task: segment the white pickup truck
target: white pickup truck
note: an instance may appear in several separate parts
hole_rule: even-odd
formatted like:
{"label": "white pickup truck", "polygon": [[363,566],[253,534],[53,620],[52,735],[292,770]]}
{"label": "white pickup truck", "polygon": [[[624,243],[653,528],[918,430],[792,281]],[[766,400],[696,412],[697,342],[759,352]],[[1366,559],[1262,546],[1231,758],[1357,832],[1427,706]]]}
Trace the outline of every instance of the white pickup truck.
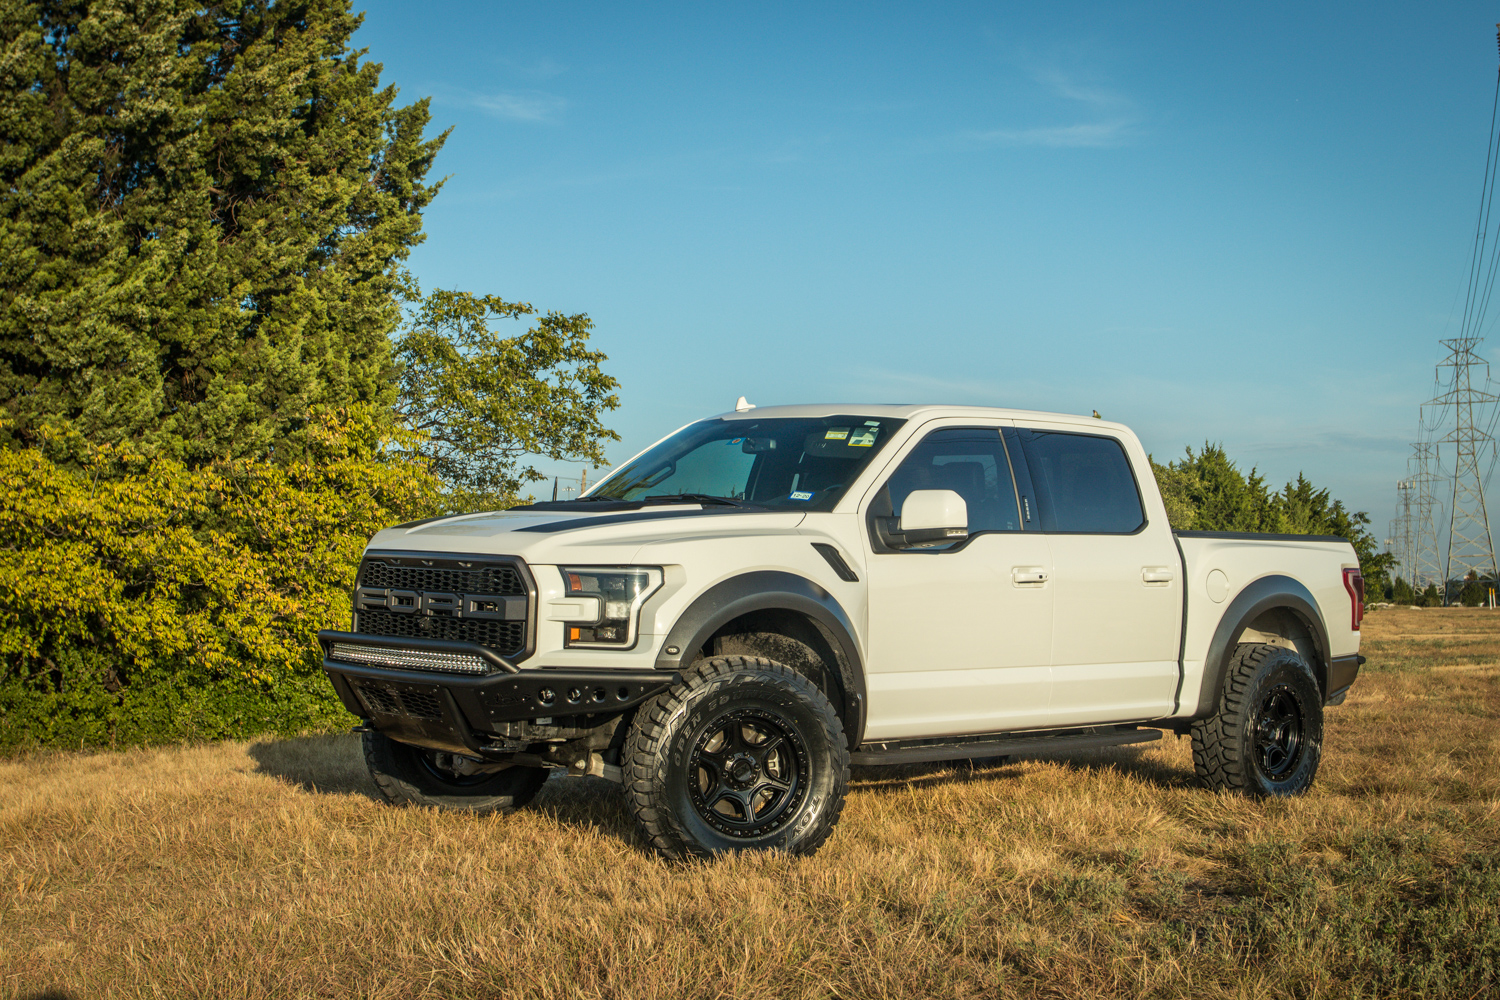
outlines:
{"label": "white pickup truck", "polygon": [[1209,788],[1285,796],[1308,788],[1320,763],[1323,707],[1341,702],[1357,673],[1363,585],[1353,546],[1338,537],[1173,532],[1141,444],[1125,425],[1068,415],[958,406],[746,406],[737,410],[687,425],[621,465],[582,498],[399,525],[372,538],[358,571],[351,632],[320,632],[325,668],[345,706],[362,718],[366,761],[390,801],[502,812],[527,803],[554,767],[621,780],[647,841],[670,857],[767,848],[810,854],[825,841],[841,812],[850,766],[1042,754],[1160,739],[1162,729],[1192,736],[1196,772]]}

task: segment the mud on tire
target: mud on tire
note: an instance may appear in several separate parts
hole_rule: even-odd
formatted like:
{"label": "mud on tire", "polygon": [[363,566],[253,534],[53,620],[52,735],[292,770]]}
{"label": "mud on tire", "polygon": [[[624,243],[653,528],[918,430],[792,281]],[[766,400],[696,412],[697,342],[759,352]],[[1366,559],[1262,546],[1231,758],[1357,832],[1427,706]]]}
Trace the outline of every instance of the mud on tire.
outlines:
{"label": "mud on tire", "polygon": [[738,850],[780,850],[799,855],[813,854],[828,838],[842,810],[849,777],[847,741],[836,711],[814,682],[779,662],[759,657],[733,655],[699,661],[681,682],[644,704],[635,716],[624,750],[623,776],[627,794],[643,836],[662,854],[676,859]]}
{"label": "mud on tire", "polygon": [[1229,663],[1217,714],[1192,724],[1191,733],[1195,770],[1200,780],[1211,789],[1236,790],[1255,797],[1295,795],[1305,791],[1313,782],[1320,762],[1323,726],[1321,689],[1307,664],[1296,651],[1272,644],[1239,644]]}
{"label": "mud on tire", "polygon": [[498,772],[462,776],[439,765],[440,756],[433,752],[395,741],[378,732],[366,731],[363,735],[363,750],[368,769],[381,795],[392,804],[426,806],[452,810],[508,813],[530,802],[546,780],[546,770],[539,767],[514,766]]}

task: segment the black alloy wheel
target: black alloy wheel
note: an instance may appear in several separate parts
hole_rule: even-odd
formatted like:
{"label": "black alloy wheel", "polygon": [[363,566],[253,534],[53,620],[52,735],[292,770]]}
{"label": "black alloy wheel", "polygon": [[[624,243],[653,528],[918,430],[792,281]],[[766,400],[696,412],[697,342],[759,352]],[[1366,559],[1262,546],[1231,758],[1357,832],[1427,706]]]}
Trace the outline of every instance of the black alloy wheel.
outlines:
{"label": "black alloy wheel", "polygon": [[826,841],[841,812],[849,778],[849,753],[841,721],[826,695],[814,681],[784,664],[757,656],[727,655],[697,662],[681,681],[641,706],[632,721],[622,758],[623,781],[642,835],[659,852],[671,858],[702,857],[739,850],[778,850],[800,855],[811,855]]}
{"label": "black alloy wheel", "polygon": [[691,799],[700,817],[715,829],[731,837],[754,838],[773,831],[788,817],[793,815],[806,793],[806,776],[809,766],[807,749],[794,724],[780,713],[763,709],[739,709],[720,716],[699,736],[689,762]]}
{"label": "black alloy wheel", "polygon": [[1252,720],[1256,750],[1255,761],[1262,773],[1271,781],[1278,781],[1296,768],[1302,748],[1302,726],[1303,710],[1296,694],[1288,683],[1278,683],[1263,696]]}
{"label": "black alloy wheel", "polygon": [[1223,691],[1216,714],[1191,724],[1193,759],[1197,775],[1206,787],[1262,797],[1299,795],[1310,787],[1319,768],[1323,730],[1322,692],[1308,664],[1296,650],[1270,644],[1246,643],[1238,645],[1226,668]]}

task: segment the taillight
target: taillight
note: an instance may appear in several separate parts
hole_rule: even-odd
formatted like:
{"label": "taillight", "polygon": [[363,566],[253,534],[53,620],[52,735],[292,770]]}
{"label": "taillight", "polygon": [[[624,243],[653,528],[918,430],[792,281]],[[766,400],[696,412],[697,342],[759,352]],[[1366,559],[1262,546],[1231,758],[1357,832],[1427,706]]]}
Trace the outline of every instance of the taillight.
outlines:
{"label": "taillight", "polygon": [[1356,568],[1345,568],[1343,572],[1344,585],[1351,598],[1351,628],[1356,631],[1360,630],[1364,609],[1364,582],[1360,569]]}

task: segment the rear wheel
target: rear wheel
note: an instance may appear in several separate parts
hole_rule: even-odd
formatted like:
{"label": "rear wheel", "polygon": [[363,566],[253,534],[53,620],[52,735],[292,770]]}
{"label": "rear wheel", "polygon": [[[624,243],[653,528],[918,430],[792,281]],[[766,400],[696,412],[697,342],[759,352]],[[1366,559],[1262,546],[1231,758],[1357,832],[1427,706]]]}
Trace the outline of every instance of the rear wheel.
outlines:
{"label": "rear wheel", "polygon": [[669,857],[704,856],[735,850],[779,850],[805,855],[814,853],[828,837],[842,810],[848,779],[848,752],[840,720],[823,692],[809,679],[775,660],[746,656],[726,656],[700,662],[683,681],[644,705],[635,717],[626,747],[624,781],[642,833],[658,850]]}
{"label": "rear wheel", "polygon": [[363,748],[368,769],[381,795],[393,804],[431,806],[443,809],[508,813],[530,802],[546,780],[546,770],[539,767],[510,766],[500,770],[476,770],[473,764],[455,756],[394,741],[379,732],[368,731],[363,734]]}
{"label": "rear wheel", "polygon": [[1296,651],[1268,644],[1240,644],[1230,662],[1217,714],[1193,724],[1191,731],[1195,771],[1209,788],[1240,791],[1255,796],[1287,796],[1302,793],[1312,784],[1320,762],[1323,724],[1321,691],[1308,665]]}

